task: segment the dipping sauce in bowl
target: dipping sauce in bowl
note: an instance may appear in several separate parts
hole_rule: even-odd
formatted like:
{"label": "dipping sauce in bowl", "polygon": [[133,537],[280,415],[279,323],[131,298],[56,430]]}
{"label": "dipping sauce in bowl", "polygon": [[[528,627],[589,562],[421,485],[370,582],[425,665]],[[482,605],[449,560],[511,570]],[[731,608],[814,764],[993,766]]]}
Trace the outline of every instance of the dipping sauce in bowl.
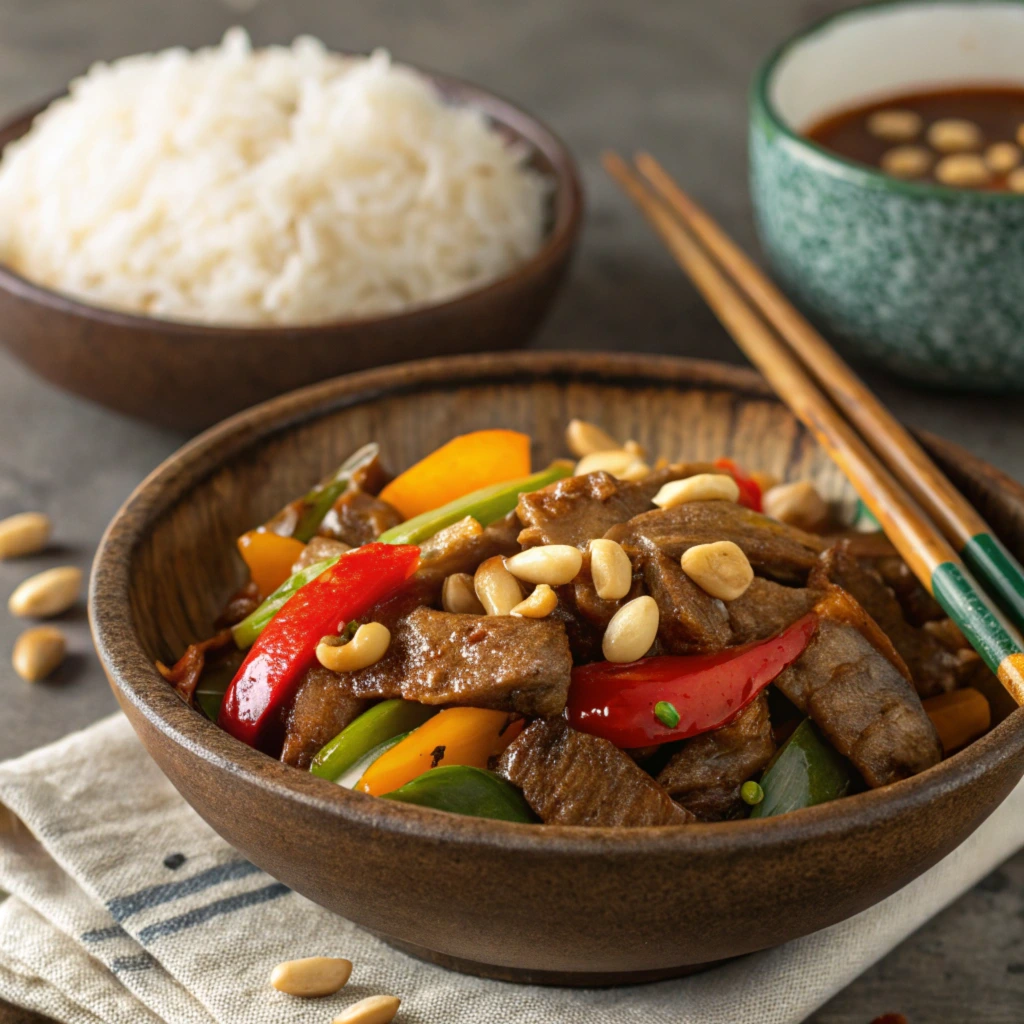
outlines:
{"label": "dipping sauce in bowl", "polygon": [[894,177],[952,186],[1024,193],[1024,88],[979,86],[913,92],[841,110],[814,123],[804,134],[811,140],[849,160],[878,169]]}

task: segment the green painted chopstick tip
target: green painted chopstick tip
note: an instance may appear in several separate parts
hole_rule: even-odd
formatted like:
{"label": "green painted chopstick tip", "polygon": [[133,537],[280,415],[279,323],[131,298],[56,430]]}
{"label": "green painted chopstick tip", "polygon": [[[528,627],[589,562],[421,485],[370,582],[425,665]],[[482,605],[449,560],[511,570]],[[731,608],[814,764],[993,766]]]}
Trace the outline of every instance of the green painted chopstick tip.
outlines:
{"label": "green painted chopstick tip", "polygon": [[987,590],[1014,624],[1024,630],[1024,568],[998,538],[987,532],[977,534],[966,543],[960,553],[966,567]]}

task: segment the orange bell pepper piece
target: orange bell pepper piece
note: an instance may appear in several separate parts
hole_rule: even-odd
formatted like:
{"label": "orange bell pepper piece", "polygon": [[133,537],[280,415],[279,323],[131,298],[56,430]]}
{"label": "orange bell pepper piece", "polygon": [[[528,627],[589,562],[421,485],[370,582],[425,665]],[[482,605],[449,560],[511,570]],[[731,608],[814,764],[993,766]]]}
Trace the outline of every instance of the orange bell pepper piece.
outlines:
{"label": "orange bell pepper piece", "polygon": [[399,475],[381,491],[379,497],[393,506],[407,519],[435,509],[465,495],[489,486],[530,475],[530,437],[511,430],[496,429],[478,431],[456,437]]}
{"label": "orange bell pepper piece", "polygon": [[922,703],[939,736],[945,756],[957,750],[987,732],[991,724],[991,711],[988,701],[981,692],[973,688],[964,688],[925,699]]}
{"label": "orange bell pepper piece", "polygon": [[492,759],[501,754],[523,728],[524,722],[521,718],[514,718],[507,712],[467,707],[445,709],[416,729],[369,766],[357,784],[356,789],[376,796],[392,792],[434,767],[456,765],[487,769]]}
{"label": "orange bell pepper piece", "polygon": [[290,537],[284,537],[262,529],[249,531],[239,537],[237,543],[240,554],[249,568],[251,576],[263,597],[268,596],[292,575],[291,567],[306,548],[303,543]]}

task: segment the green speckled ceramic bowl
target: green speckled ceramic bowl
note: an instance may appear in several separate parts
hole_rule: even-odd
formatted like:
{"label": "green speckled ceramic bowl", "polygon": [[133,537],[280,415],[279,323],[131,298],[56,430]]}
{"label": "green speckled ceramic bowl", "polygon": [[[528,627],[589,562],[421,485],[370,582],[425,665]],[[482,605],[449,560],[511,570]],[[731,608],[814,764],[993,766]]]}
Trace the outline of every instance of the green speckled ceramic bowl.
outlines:
{"label": "green speckled ceramic bowl", "polygon": [[976,191],[898,180],[837,156],[802,137],[801,132],[825,116],[848,107],[912,91],[961,85],[1024,84],[1024,0],[890,0],[848,10],[818,23],[781,46],[763,65],[753,84],[750,147],[752,193],[762,243],[777,279],[826,334],[854,356],[882,365],[904,378],[936,386],[989,391],[1024,391],[1024,195]]}

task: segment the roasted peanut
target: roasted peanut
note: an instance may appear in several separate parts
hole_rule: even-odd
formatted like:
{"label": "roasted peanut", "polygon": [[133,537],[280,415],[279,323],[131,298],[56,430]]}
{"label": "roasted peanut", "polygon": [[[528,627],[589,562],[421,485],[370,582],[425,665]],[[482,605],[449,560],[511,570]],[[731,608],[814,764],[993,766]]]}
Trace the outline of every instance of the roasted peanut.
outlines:
{"label": "roasted peanut", "polygon": [[82,580],[82,571],[71,565],[50,569],[30,577],[21,583],[9,597],[8,607],[11,614],[20,617],[44,618],[58,615],[70,608],[77,600]]}
{"label": "roasted peanut", "polygon": [[25,512],[13,515],[0,522],[0,560],[32,554],[44,549],[51,533],[51,521],[45,514],[37,512]]}
{"label": "roasted peanut", "polygon": [[791,483],[781,484],[764,493],[762,500],[762,506],[765,514],[786,524],[808,531],[818,530],[827,523],[829,516],[829,509],[828,505],[811,482],[804,480]]}
{"label": "roasted peanut", "polygon": [[688,577],[709,595],[724,601],[734,600],[746,592],[755,575],[744,551],[732,541],[720,541],[692,546],[681,556],[681,567]]}
{"label": "roasted peanut", "polygon": [[572,419],[567,426],[565,437],[567,446],[572,454],[578,459],[596,452],[612,450],[617,450],[620,446],[611,436],[595,424],[578,419]]}
{"label": "roasted peanut", "polygon": [[895,147],[885,152],[881,157],[880,166],[883,171],[895,177],[909,179],[923,176],[931,167],[933,160],[931,153],[923,147],[914,145],[904,145]]}
{"label": "roasted peanut", "polygon": [[705,473],[666,483],[653,498],[653,504],[665,510],[687,502],[713,500],[737,501],[739,497],[739,488],[732,476],[725,474],[715,474]]}
{"label": "roasted peanut", "polygon": [[650,473],[650,467],[642,460],[623,449],[613,449],[589,454],[580,459],[575,468],[575,475],[583,475],[594,472],[603,471],[621,480],[628,481],[641,479]]}
{"label": "roasted peanut", "polygon": [[589,546],[591,574],[596,592],[599,597],[606,600],[619,600],[629,593],[632,583],[632,565],[623,548],[617,542],[607,539],[592,539]]}
{"label": "roasted peanut", "polygon": [[371,622],[360,625],[351,640],[344,644],[339,637],[326,637],[319,642],[316,649],[316,657],[320,664],[331,671],[340,673],[357,671],[374,664],[382,658],[389,648],[391,636],[390,632],[382,623]]}
{"label": "roasted peanut", "polygon": [[501,556],[495,556],[486,560],[478,566],[473,579],[475,593],[488,615],[508,615],[523,599],[522,593],[518,580],[507,569]]}
{"label": "roasted peanut", "polygon": [[16,672],[22,679],[32,682],[42,680],[51,674],[63,661],[66,651],[66,641],[61,631],[51,626],[37,626],[24,631],[16,640],[13,651],[12,663]]}
{"label": "roasted peanut", "polygon": [[554,611],[558,603],[558,598],[551,586],[545,583],[540,583],[528,597],[513,608],[510,614],[517,617],[538,618],[544,618]]}
{"label": "roasted peanut", "polygon": [[505,559],[505,567],[515,577],[528,583],[558,586],[570,582],[579,572],[582,566],[582,553],[575,547],[568,545],[542,545],[527,549]]}
{"label": "roasted peanut", "polygon": [[278,964],[272,972],[270,980],[272,986],[279,991],[298,997],[322,997],[334,994],[344,987],[352,972],[352,964],[348,959],[325,957],[309,957]]}
{"label": "roasted peanut", "polygon": [[486,611],[475,593],[473,577],[467,573],[458,573],[450,575],[445,579],[442,590],[442,606],[445,611],[462,614],[473,614],[484,615]]}
{"label": "roasted peanut", "polygon": [[379,995],[366,998],[354,1004],[333,1020],[332,1024],[387,1024],[394,1019],[400,1006],[400,1001],[397,997],[386,995]]}
{"label": "roasted peanut", "polygon": [[652,597],[644,595],[627,602],[613,615],[606,628],[602,643],[602,652],[608,662],[626,663],[638,660],[648,651],[654,642],[659,626],[660,616],[657,604]]}
{"label": "roasted peanut", "polygon": [[877,111],[869,116],[866,126],[869,132],[878,138],[892,142],[906,142],[916,137],[921,131],[923,127],[923,118],[914,111],[899,109],[886,109]]}
{"label": "roasted peanut", "polygon": [[945,157],[935,166],[935,178],[943,184],[954,187],[972,187],[986,184],[990,179],[990,172],[981,156],[971,153],[956,153]]}
{"label": "roasted peanut", "polygon": [[927,140],[937,150],[943,153],[956,153],[980,148],[983,138],[981,130],[977,124],[969,120],[954,118],[947,118],[934,122],[928,129]]}
{"label": "roasted peanut", "polygon": [[1008,173],[1021,162],[1022,154],[1020,147],[1011,142],[998,142],[991,145],[985,150],[984,159],[987,166],[993,173],[1000,174]]}
{"label": "roasted peanut", "polygon": [[648,458],[648,452],[645,446],[634,440],[631,439],[626,441],[622,449],[640,459],[645,462]]}
{"label": "roasted peanut", "polygon": [[761,471],[752,471],[749,475],[751,480],[755,482],[761,490],[762,494],[780,483],[779,478],[772,473]]}

